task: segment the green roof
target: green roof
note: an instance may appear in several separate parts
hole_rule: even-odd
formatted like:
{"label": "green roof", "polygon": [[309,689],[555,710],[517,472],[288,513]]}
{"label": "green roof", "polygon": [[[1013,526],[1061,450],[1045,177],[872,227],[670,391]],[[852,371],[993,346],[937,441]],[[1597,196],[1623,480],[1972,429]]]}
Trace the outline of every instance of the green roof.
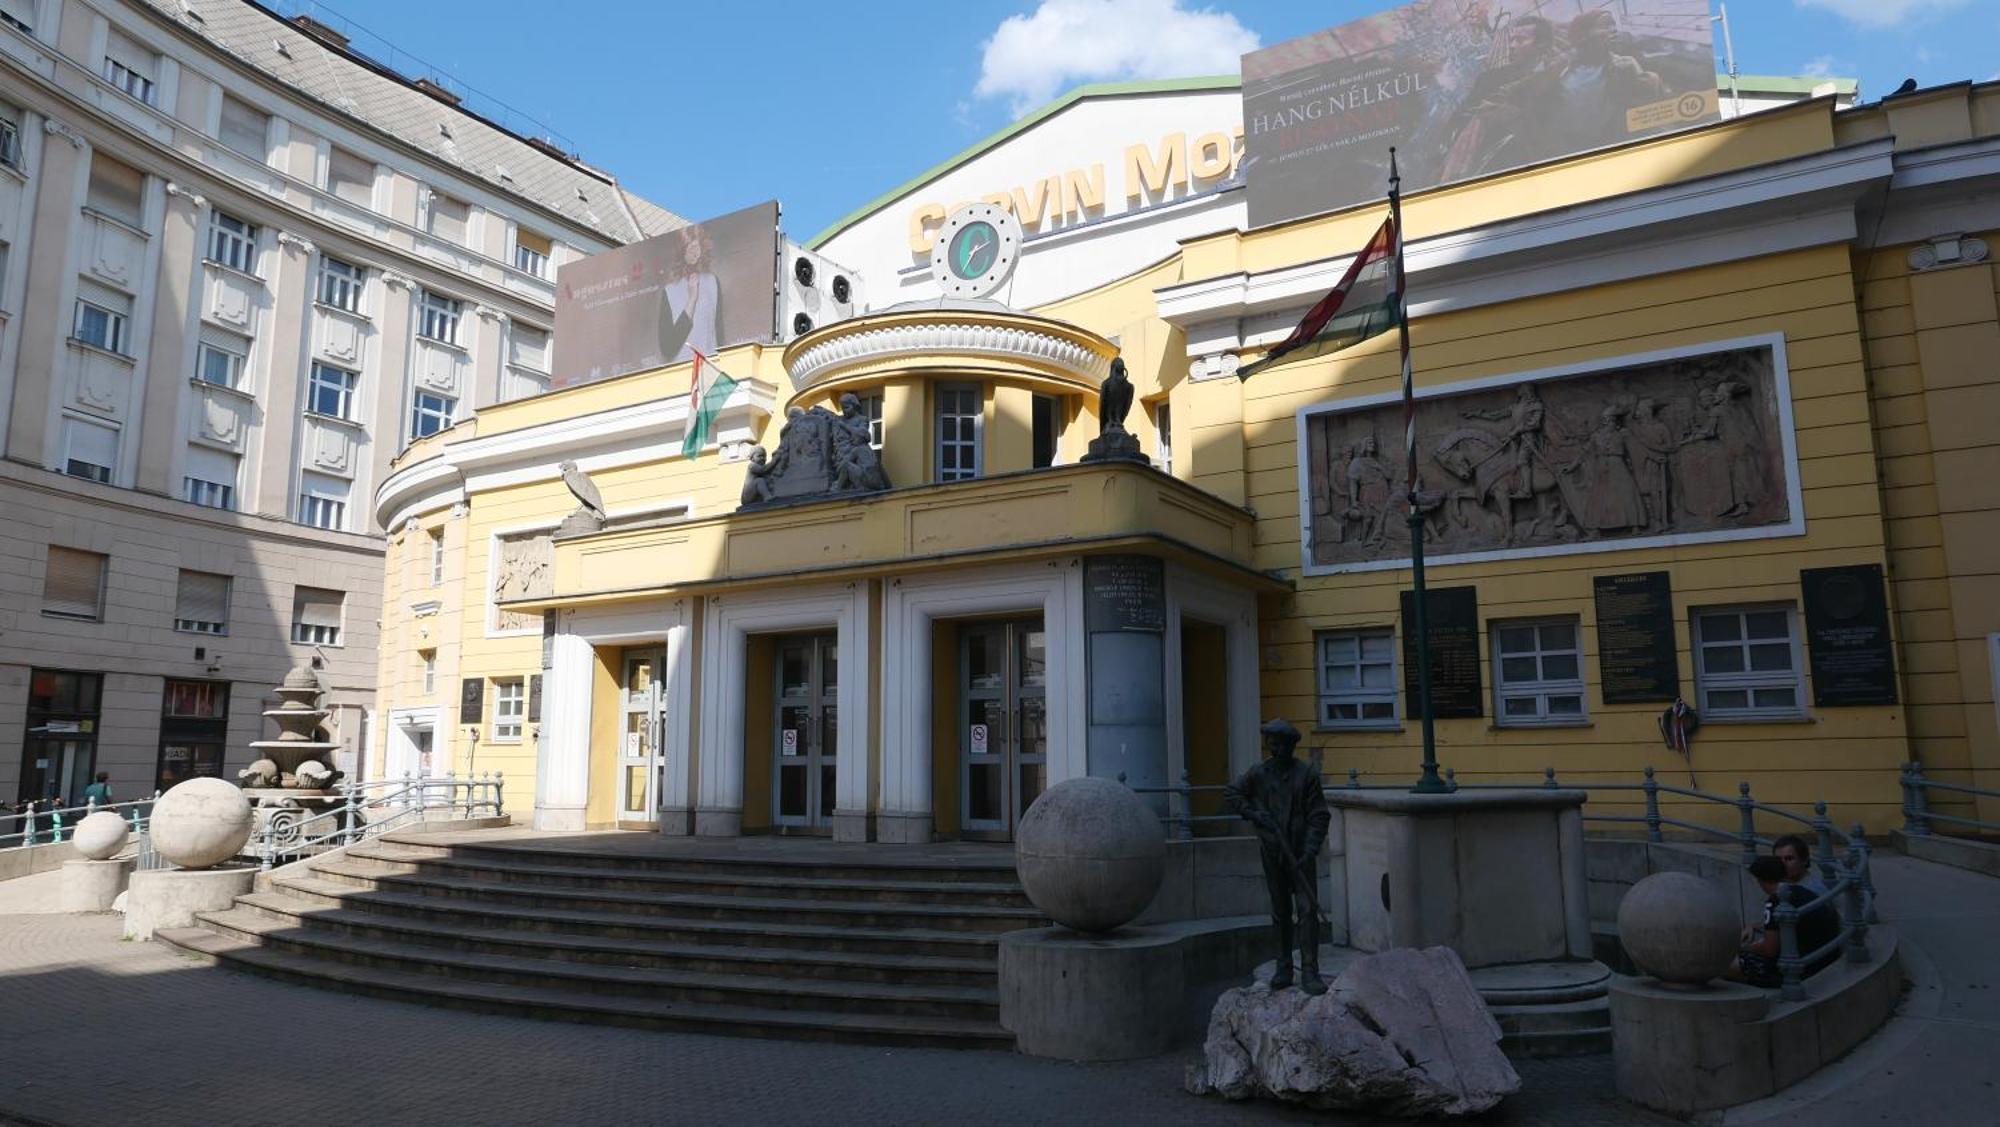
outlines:
{"label": "green roof", "polygon": [[[851,225],[931,180],[952,170],[1077,103],[1095,97],[1237,89],[1242,84],[1238,74],[1088,84],[1079,86],[849,212],[813,237],[807,245],[816,249]],[[1839,95],[1855,95],[1858,91],[1858,79],[1800,76],[1737,75],[1737,89],[1744,94],[1783,94],[1808,95],[1819,85],[1831,83]],[[1727,74],[1717,74],[1718,87],[1726,91],[1730,83]]]}

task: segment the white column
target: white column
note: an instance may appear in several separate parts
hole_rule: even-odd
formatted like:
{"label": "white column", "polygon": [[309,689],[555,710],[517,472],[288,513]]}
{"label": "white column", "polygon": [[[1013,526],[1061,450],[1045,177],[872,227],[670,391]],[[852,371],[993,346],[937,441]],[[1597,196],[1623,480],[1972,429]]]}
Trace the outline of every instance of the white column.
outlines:
{"label": "white column", "polygon": [[882,801],[876,824],[878,841],[902,843],[928,843],[932,834],[932,790],[930,750],[932,670],[932,618],[917,601],[906,597],[902,579],[885,584],[882,658],[883,772]]}
{"label": "white column", "polygon": [[723,598],[711,597],[705,610],[706,629],[703,641],[702,716],[693,825],[697,836],[736,836],[741,833],[747,644],[746,630],[731,621]]}
{"label": "white column", "polygon": [[832,825],[834,840],[864,842],[869,838],[870,758],[869,739],[873,699],[869,665],[872,626],[867,582],[849,584],[850,603],[838,621],[837,647],[839,670],[835,806]]}
{"label": "white column", "polygon": [[569,631],[568,615],[564,615],[563,627],[553,638],[549,671],[546,675],[543,712],[537,756],[537,785],[532,828],[547,831],[579,831],[585,828],[585,815],[588,799],[591,704],[595,659],[593,647],[587,639]]}

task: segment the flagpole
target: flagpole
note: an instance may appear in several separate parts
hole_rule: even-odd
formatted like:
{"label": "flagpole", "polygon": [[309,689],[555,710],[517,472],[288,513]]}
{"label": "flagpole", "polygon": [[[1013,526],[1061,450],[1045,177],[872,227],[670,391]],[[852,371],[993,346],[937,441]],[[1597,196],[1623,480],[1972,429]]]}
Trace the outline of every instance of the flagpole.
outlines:
{"label": "flagpole", "polygon": [[1424,565],[1424,519],[1418,504],[1417,438],[1412,363],[1408,328],[1403,226],[1400,209],[1400,179],[1393,145],[1390,149],[1389,203],[1393,233],[1396,314],[1399,334],[1403,409],[1405,427],[1406,483],[1413,583],[1413,622],[1408,625],[1415,632],[1418,673],[1417,705],[1421,719],[1423,771],[1412,789],[1413,793],[1447,793],[1449,789],[1439,775],[1435,747]]}

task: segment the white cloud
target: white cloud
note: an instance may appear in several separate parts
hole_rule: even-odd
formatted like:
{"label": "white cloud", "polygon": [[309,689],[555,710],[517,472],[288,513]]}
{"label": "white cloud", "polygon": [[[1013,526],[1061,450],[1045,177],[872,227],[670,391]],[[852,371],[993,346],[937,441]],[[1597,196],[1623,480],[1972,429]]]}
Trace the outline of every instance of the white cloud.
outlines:
{"label": "white cloud", "polygon": [[1829,55],[1820,55],[1810,60],[1800,68],[1800,73],[1807,77],[1828,77],[1832,75],[1839,64]]}
{"label": "white cloud", "polygon": [[1182,0],[1042,0],[1032,13],[1005,18],[985,43],[981,74],[973,93],[980,98],[1009,97],[1014,114],[1024,113],[1078,82],[1236,73],[1241,55],[1259,47],[1259,37],[1226,11],[1186,7]]}
{"label": "white cloud", "polygon": [[1938,14],[1963,7],[1967,0],[1794,0],[1799,7],[1823,9],[1863,28],[1886,28],[1927,16]]}

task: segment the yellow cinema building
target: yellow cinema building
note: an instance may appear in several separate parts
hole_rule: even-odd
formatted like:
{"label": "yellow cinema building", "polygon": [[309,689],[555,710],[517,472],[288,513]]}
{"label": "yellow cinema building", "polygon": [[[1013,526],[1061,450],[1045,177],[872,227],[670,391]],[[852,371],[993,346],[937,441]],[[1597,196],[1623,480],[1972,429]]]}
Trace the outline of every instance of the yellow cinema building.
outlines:
{"label": "yellow cinema building", "polygon": [[[929,288],[921,236],[947,238],[937,214],[1028,176],[1042,137],[1096,128],[1147,141],[1235,99],[1211,83],[1087,89],[866,207],[815,242],[815,251],[859,268],[875,307],[788,340],[728,347],[713,360],[738,381],[698,458],[681,452],[694,412],[689,364],[646,370],[492,406],[403,452],[374,497],[389,543],[372,775],[505,772],[507,806],[545,830],[615,827],[683,834],[809,833],[849,840],[1005,839],[1036,793],[1077,774],[1123,777],[1135,786],[1212,785],[1254,761],[1262,718],[1290,718],[1329,777],[1413,778],[1419,756],[1401,594],[1409,589],[1396,335],[1238,379],[1337,279],[1384,217],[1380,203],[1247,231],[1232,161],[1169,177],[1026,232],[1017,291],[967,299]],[[1462,780],[1634,781],[1642,769],[1804,810],[1816,800],[1878,832],[1901,822],[1900,766],[1991,788],[2000,774],[1994,683],[2000,646],[2000,298],[1990,249],[2000,237],[2000,84],[1944,86],[1845,109],[1830,95],[1408,196],[1404,203],[1442,760]],[[773,458],[793,411],[864,412],[891,489],[743,506],[753,446]],[[1113,357],[1128,368],[1141,460],[1086,461]],[[1659,718],[1679,697],[1698,717],[1685,758],[1664,746]],[[582,519],[564,466],[601,493],[603,519]],[[1177,129],[1182,138],[1229,131],[1205,119]]]}

